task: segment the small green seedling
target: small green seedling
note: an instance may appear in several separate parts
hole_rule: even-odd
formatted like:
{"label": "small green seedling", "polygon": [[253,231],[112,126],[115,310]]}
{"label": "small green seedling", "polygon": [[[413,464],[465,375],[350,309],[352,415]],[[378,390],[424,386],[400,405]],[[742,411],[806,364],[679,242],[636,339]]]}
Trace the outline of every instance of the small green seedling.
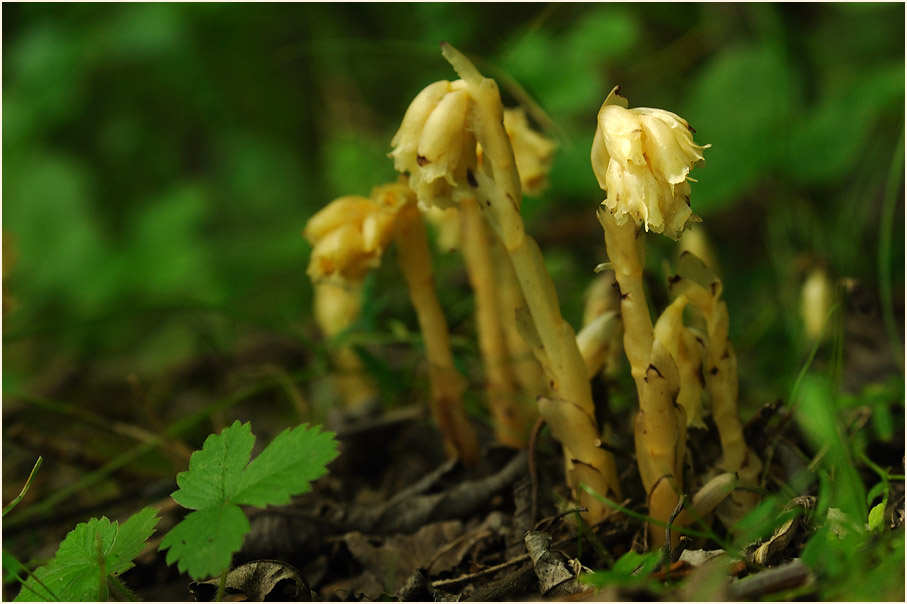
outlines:
{"label": "small green seedling", "polygon": [[118,592],[118,600],[131,595],[118,579],[120,575],[134,566],[133,559],[140,554],[159,520],[156,509],[147,507],[127,520],[121,525],[104,517],[79,524],[69,533],[60,545],[53,561],[35,570],[25,582],[15,601],[107,601],[111,587]]}
{"label": "small green seedling", "polygon": [[242,424],[237,420],[218,435],[209,435],[201,450],[192,454],[188,471],[180,473],[177,477],[178,490],[171,495],[182,506],[193,510],[165,536],[160,545],[161,550],[168,549],[166,563],[177,562],[179,570],[198,580],[227,573],[233,554],[241,548],[244,536],[250,531],[250,524],[239,505],[262,507],[289,503],[290,497],[309,491],[311,482],[327,473],[326,465],[338,455],[333,433],[320,431],[320,427],[301,426],[283,431],[250,463],[250,458],[255,439],[249,423]]}

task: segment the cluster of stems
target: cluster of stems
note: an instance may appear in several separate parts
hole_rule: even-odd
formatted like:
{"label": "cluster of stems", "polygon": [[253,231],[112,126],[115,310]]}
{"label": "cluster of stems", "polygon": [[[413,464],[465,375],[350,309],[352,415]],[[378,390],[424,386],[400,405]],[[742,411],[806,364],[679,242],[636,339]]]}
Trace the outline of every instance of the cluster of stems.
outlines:
{"label": "cluster of stems", "polygon": [[[704,263],[688,252],[681,255],[680,268],[669,284],[676,297],[653,324],[644,288],[645,234],[651,230],[678,240],[689,223],[698,220],[690,210],[689,170],[702,160],[705,147],[694,144],[688,123],[671,112],[644,108],[630,109],[614,89],[601,108],[592,149],[593,170],[607,197],[598,210],[611,270],[597,282],[596,298],[588,303],[583,329],[578,336],[561,315],[557,293],[536,241],[526,233],[520,211],[523,189],[542,186],[553,144],[528,129],[524,113],[504,110],[496,82],[482,75],[466,57],[446,43],[441,50],[461,79],[430,84],[412,101],[392,142],[394,165],[403,176],[398,183],[376,188],[370,200],[377,214],[357,198],[354,227],[341,220],[313,218],[306,232],[315,245],[310,273],[315,278],[341,275],[355,282],[393,239],[423,336],[430,369],[433,413],[451,453],[474,465],[479,446],[461,405],[466,382],[454,367],[446,323],[435,289],[422,210],[444,209],[444,220],[459,219],[460,248],[475,297],[478,340],[484,366],[486,394],[499,443],[524,447],[534,412],[521,402],[528,396],[537,399],[538,411],[564,449],[567,483],[573,489],[586,521],[597,524],[613,512],[601,499],[621,497],[614,458],[603,446],[589,380],[605,367],[614,372],[615,341],[621,338],[640,402],[634,430],[637,462],[653,519],[669,522],[684,489],[683,470],[688,426],[703,428],[703,398],[707,393],[723,450],[722,475],[715,477],[677,520],[680,524],[715,507],[739,482],[754,482],[761,463],[745,445],[737,407],[736,359],[728,337],[728,315],[718,280]],[[724,505],[727,517],[737,517],[756,501],[747,493],[733,492]],[[702,334],[683,322],[686,307],[695,308],[706,328]],[[651,545],[663,546],[664,530],[650,530]]]}
{"label": "cluster of stems", "polygon": [[[587,521],[598,523],[610,512],[606,505],[578,487],[583,483],[604,497],[619,497],[616,468],[612,455],[602,449],[585,361],[579,351],[574,330],[562,317],[555,288],[535,240],[526,233],[520,213],[522,190],[512,143],[504,126],[504,112],[496,82],[482,76],[469,60],[446,43],[441,51],[462,79],[454,82],[440,82],[427,87],[412,103],[393,142],[395,166],[407,175],[423,206],[458,207],[466,220],[477,221],[476,214],[490,227],[484,230],[491,241],[491,256],[502,284],[497,304],[502,311],[505,341],[512,341],[511,319],[546,377],[538,409],[565,450],[568,483],[576,489]],[[510,270],[515,278],[516,289],[508,282]],[[526,379],[526,389],[541,387]],[[510,348],[511,359],[519,356]],[[514,370],[513,380],[522,380]]]}
{"label": "cluster of stems", "polygon": [[[752,482],[760,466],[756,456],[747,450],[738,411],[736,361],[728,336],[727,304],[720,300],[720,281],[689,251],[681,256],[680,276],[672,278],[671,291],[677,296],[653,325],[644,289],[645,233],[650,230],[678,240],[689,223],[698,220],[689,209],[689,170],[703,160],[704,147],[693,143],[690,126],[679,116],[662,110],[643,108],[630,109],[616,88],[601,107],[592,152],[593,170],[607,195],[598,212],[609,259],[619,288],[621,317],[624,329],[624,346],[640,401],[635,427],[635,445],[640,476],[647,493],[650,517],[663,523],[671,520],[683,490],[683,467],[688,426],[702,428],[702,394],[707,391],[724,455],[721,468],[742,482]],[[731,510],[724,517],[737,519],[756,502],[752,493],[733,491],[722,506]],[[707,328],[702,338],[684,324],[684,308],[690,303],[703,314]],[[653,523],[648,536],[653,547],[664,546],[665,532]],[[680,524],[691,519],[688,513],[675,520]]]}

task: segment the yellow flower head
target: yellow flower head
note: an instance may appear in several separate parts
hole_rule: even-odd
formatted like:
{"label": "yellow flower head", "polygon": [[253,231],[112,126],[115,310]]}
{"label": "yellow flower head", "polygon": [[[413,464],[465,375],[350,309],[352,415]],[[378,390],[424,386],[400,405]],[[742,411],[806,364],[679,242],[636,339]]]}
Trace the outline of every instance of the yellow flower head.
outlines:
{"label": "yellow flower head", "polygon": [[448,207],[452,204],[451,194],[458,186],[467,182],[467,170],[476,170],[476,137],[467,126],[467,122],[471,99],[466,83],[461,80],[450,82],[445,80],[429,85],[416,96],[405,113],[401,126],[390,143],[394,148],[390,155],[394,160],[396,171],[410,174],[409,184],[418,196],[419,201],[427,206]]}
{"label": "yellow flower head", "polygon": [[645,108],[627,109],[627,100],[619,96],[617,86],[605,101],[598,115],[598,123],[592,147],[592,165],[600,186],[608,194],[603,204],[615,217],[619,225],[631,218],[649,230],[660,233],[677,240],[686,224],[691,220],[689,173],[692,167],[704,159],[702,151],[710,145],[700,146],[693,141],[692,130],[687,122],[675,114],[664,110]]}
{"label": "yellow flower head", "polygon": [[394,237],[396,217],[404,207],[415,202],[413,192],[404,184],[395,183],[376,187],[373,191],[370,199],[360,196],[346,196],[334,200],[309,220],[303,233],[313,247],[307,272],[313,281],[358,281],[364,278],[369,270],[379,265],[382,254]]}

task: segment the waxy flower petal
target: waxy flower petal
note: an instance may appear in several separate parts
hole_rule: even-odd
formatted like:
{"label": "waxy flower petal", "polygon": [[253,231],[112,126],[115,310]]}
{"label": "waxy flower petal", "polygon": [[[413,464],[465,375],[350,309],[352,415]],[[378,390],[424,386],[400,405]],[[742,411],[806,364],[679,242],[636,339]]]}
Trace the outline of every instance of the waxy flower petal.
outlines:
{"label": "waxy flower petal", "polygon": [[702,151],[710,145],[700,146],[693,141],[691,129],[686,121],[673,113],[659,109],[643,108],[627,109],[625,99],[616,95],[616,88],[602,106],[598,116],[598,125],[593,142],[592,155],[593,168],[600,186],[608,194],[603,204],[621,225],[631,218],[645,228],[678,239],[685,226],[694,217],[690,208],[690,189],[688,178],[691,168],[704,159]]}

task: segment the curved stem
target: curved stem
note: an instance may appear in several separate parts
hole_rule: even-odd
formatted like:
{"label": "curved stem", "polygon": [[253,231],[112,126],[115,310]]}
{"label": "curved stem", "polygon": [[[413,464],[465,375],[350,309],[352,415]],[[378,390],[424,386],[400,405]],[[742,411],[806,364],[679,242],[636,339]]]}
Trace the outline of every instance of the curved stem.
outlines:
{"label": "curved stem", "polygon": [[446,320],[436,292],[426,231],[422,217],[414,204],[401,211],[396,238],[398,252],[397,260],[408,286],[410,297],[417,316],[422,333],[429,365],[432,394],[432,411],[444,438],[448,455],[457,455],[470,467],[477,465],[479,454],[478,442],[475,433],[466,416],[462,400],[462,394],[466,385],[465,378],[455,369]]}
{"label": "curved stem", "polygon": [[500,304],[496,288],[495,274],[490,247],[488,227],[475,200],[467,197],[460,203],[462,243],[461,248],[469,279],[475,293],[477,334],[485,372],[485,389],[488,402],[492,413],[497,441],[506,445],[520,448],[525,447],[528,429],[528,414],[517,403],[517,390],[512,372],[504,334],[498,312]]}

